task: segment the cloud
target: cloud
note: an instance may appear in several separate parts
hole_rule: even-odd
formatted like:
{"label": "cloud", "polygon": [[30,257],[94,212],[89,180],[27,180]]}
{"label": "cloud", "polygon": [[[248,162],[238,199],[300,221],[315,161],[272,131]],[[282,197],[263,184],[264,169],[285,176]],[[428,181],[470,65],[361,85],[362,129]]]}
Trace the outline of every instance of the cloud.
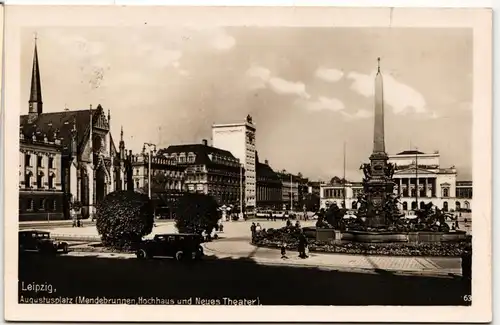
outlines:
{"label": "cloud", "polygon": [[354,120],[371,118],[373,116],[373,112],[370,111],[365,109],[359,109],[355,114],[351,114],[345,111],[342,111],[341,114],[349,120]]}
{"label": "cloud", "polygon": [[287,95],[296,95],[302,98],[310,98],[310,95],[306,92],[306,88],[304,83],[300,82],[295,82],[286,80],[282,78],[276,77],[272,77],[271,71],[269,69],[259,66],[254,66],[246,71],[246,76],[250,78],[250,85],[251,89],[269,88],[278,94]]}
{"label": "cloud", "polygon": [[344,74],[341,70],[324,68],[318,68],[315,73],[315,76],[325,81],[330,82],[336,82],[340,80],[344,75]]}
{"label": "cloud", "polygon": [[299,96],[303,98],[310,98],[310,95],[306,92],[305,88],[305,84],[301,82],[296,82],[288,81],[284,79],[276,77],[273,77],[269,79],[268,83],[271,89],[273,89],[276,93],[281,94],[294,94]]}
{"label": "cloud", "polygon": [[[400,82],[388,74],[383,75],[384,93],[384,103],[392,108],[395,114],[404,114],[412,110],[416,113],[424,113],[428,111],[428,109],[426,101],[422,94],[408,85]],[[350,72],[346,78],[352,80],[350,88],[354,91],[366,97],[374,97],[375,72],[372,72],[370,75],[362,74],[355,72]]]}
{"label": "cloud", "polygon": [[236,42],[235,38],[229,35],[225,30],[221,29],[220,29],[215,35],[212,42],[213,47],[218,50],[225,51],[229,50],[235,46]]}
{"label": "cloud", "polygon": [[310,102],[307,103],[305,107],[310,110],[315,111],[319,111],[324,110],[337,112],[345,109],[345,106],[343,102],[335,98],[332,98],[324,97],[323,96],[318,98],[318,100]]}

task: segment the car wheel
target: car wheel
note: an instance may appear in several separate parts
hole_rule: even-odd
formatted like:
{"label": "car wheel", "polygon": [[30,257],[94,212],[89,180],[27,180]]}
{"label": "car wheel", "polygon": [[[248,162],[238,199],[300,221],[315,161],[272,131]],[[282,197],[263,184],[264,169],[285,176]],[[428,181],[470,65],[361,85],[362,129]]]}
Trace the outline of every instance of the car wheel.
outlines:
{"label": "car wheel", "polygon": [[182,251],[178,251],[175,255],[175,258],[178,262],[179,261],[183,260],[184,256],[184,253]]}
{"label": "car wheel", "polygon": [[140,259],[144,259],[148,258],[148,256],[147,252],[143,249],[139,249],[136,253],[137,258]]}

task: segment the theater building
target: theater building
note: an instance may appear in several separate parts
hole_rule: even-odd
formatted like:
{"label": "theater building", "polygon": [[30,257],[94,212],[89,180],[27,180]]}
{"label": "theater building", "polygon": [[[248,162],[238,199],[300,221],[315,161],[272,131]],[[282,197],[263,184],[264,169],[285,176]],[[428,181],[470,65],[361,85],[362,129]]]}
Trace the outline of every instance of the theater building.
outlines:
{"label": "theater building", "polygon": [[[400,196],[400,210],[405,211],[421,208],[424,204],[431,203],[444,211],[472,210],[472,181],[457,181],[457,171],[454,166],[443,168],[440,164],[440,152],[430,153],[424,153],[419,151],[411,150],[389,156],[389,162],[396,165],[393,178],[396,184],[393,192]],[[325,207],[334,202],[341,205],[345,197],[346,207],[355,209],[357,205],[357,195],[363,191],[362,182],[348,182],[344,184],[340,181],[321,185],[321,207]]]}

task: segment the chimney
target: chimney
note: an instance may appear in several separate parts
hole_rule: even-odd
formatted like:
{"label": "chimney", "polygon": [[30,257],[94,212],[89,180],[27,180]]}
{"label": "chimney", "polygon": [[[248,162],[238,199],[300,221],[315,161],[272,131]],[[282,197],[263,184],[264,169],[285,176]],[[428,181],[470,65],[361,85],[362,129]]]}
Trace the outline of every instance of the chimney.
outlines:
{"label": "chimney", "polygon": [[203,145],[208,146],[208,142],[207,139],[203,139],[202,142]]}
{"label": "chimney", "polygon": [[269,165],[269,162],[266,158],[265,160],[265,164],[268,165]]}

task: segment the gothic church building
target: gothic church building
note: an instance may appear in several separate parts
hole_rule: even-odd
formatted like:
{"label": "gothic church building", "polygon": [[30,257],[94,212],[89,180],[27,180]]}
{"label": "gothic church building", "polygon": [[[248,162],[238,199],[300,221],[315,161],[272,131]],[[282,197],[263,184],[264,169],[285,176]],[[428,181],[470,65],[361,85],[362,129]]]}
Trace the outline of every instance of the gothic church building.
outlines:
{"label": "gothic church building", "polygon": [[82,206],[82,217],[87,218],[94,213],[96,205],[110,192],[127,188],[132,182],[127,180],[127,175],[131,175],[130,170],[129,157],[126,153],[122,128],[119,148],[115,146],[111,133],[111,121],[110,110],[106,114],[102,106],[80,110],[67,110],[47,113],[43,112],[42,90],[36,42],[34,51],[28,114],[20,116],[19,186],[19,220],[23,221],[68,219],[70,205],[78,200]]}

